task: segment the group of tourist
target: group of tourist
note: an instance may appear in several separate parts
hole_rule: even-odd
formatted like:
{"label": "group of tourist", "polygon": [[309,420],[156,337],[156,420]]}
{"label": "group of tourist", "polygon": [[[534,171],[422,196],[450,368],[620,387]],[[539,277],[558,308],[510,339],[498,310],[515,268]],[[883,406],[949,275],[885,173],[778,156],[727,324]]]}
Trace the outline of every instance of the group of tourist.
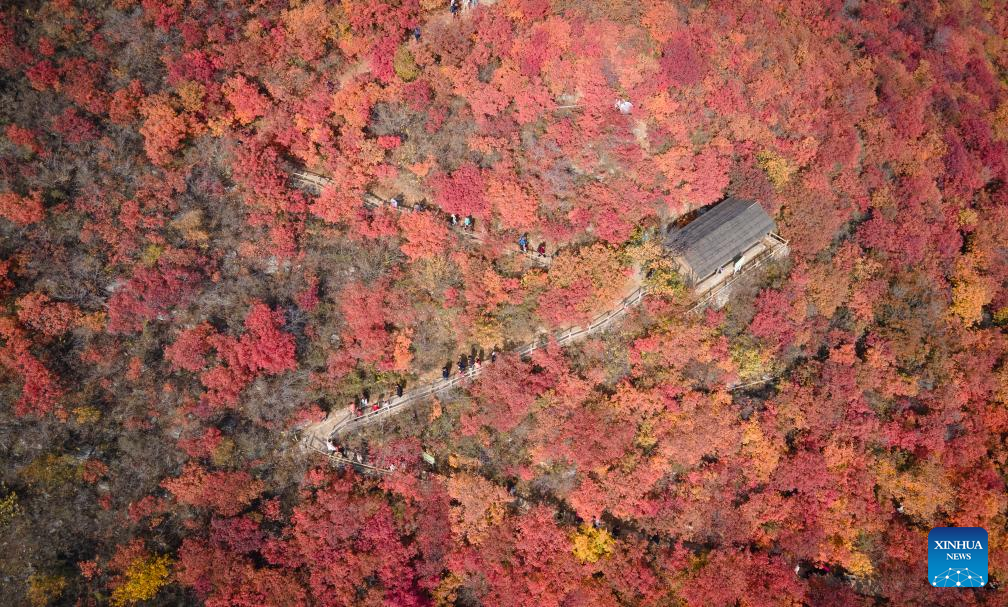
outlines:
{"label": "group of tourist", "polygon": [[369,462],[369,458],[360,452],[349,449],[341,445],[334,444],[331,436],[326,442],[326,451],[331,455],[348,462],[394,472],[398,467],[393,463],[386,466],[382,464]]}
{"label": "group of tourist", "polygon": [[[449,9],[453,17],[457,17],[461,9],[463,4],[462,0],[450,0],[449,5]],[[466,3],[468,9],[472,9],[479,4],[479,0],[465,0],[465,5]]]}
{"label": "group of tourist", "polygon": [[[472,376],[477,374],[481,371],[484,358],[484,350],[477,352],[472,352],[468,356],[464,354],[460,355],[457,365],[460,374]],[[442,368],[442,379],[446,380],[450,378],[452,366],[451,361]],[[495,346],[491,351],[489,359],[491,363],[496,361],[498,350]]]}
{"label": "group of tourist", "polygon": [[[355,417],[360,417],[367,413],[370,406],[370,411],[376,412],[392,404],[393,396],[382,394],[380,399],[375,399],[372,403],[369,390],[364,390],[357,398],[352,405]],[[396,385],[395,392],[395,398],[402,397],[404,392],[404,383],[401,382]]]}
{"label": "group of tourist", "polygon": [[[527,233],[523,233],[518,239],[518,243],[520,251],[525,254],[529,254],[529,241]],[[539,257],[546,257],[546,246],[545,242],[540,242],[536,248],[536,252]]]}
{"label": "group of tourist", "polygon": [[[438,211],[433,211],[442,216],[443,219],[453,227],[459,227],[460,224],[463,229],[471,232],[475,226],[475,217],[468,215],[461,217],[455,213],[448,214]],[[402,209],[411,210],[415,212],[429,211],[427,205],[422,201],[418,201],[410,208],[402,207],[398,196],[389,199],[389,205],[394,209],[398,210]]]}
{"label": "group of tourist", "polygon": [[[475,226],[475,218],[470,215],[465,215],[461,220],[461,224],[462,228],[468,231],[473,231]],[[452,227],[457,227],[460,223],[460,219],[457,214],[453,213],[448,217],[448,221]]]}
{"label": "group of tourist", "polygon": [[[453,228],[461,228],[466,231],[471,232],[475,231],[476,218],[471,215],[460,216],[456,213],[447,214],[439,211],[432,211],[441,215],[446,222]],[[418,201],[411,207],[403,207],[399,199],[399,194],[389,199],[388,203],[394,209],[399,210],[403,209],[417,212],[430,211],[424,201]],[[523,233],[519,238],[517,242],[521,253],[528,255],[533,253],[529,245],[529,238],[528,233]],[[540,242],[533,252],[541,258],[546,258],[546,242]]]}
{"label": "group of tourist", "polygon": [[[363,417],[369,412],[377,412],[392,405],[395,398],[401,398],[404,393],[405,383],[401,382],[396,385],[394,398],[391,394],[382,394],[379,398],[372,400],[369,390],[364,390],[354,401],[351,406],[355,418]],[[461,354],[457,364],[460,374],[472,377],[481,371],[484,359],[484,350],[475,351],[475,347],[469,355]],[[452,363],[448,362],[442,369],[442,379],[447,380],[451,375]],[[493,347],[489,355],[489,362],[495,362],[499,352],[499,348]]]}

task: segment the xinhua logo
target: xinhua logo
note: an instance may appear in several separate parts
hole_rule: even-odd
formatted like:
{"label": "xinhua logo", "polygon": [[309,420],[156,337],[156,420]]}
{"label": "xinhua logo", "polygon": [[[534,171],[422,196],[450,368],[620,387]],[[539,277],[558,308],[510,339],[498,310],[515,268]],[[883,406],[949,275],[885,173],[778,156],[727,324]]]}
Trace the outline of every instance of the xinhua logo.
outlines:
{"label": "xinhua logo", "polygon": [[929,583],[934,587],[983,587],[988,581],[988,534],[985,529],[977,527],[954,528],[950,527],[939,527],[931,530],[928,537],[928,567]]}

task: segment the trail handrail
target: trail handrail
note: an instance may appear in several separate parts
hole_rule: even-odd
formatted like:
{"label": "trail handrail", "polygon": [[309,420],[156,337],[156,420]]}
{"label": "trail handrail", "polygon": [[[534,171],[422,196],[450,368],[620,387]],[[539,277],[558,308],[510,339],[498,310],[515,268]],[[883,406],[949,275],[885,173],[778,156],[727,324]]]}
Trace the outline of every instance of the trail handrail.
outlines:
{"label": "trail handrail", "polygon": [[[345,416],[334,426],[329,436],[366,426],[378,420],[392,415],[413,402],[450,389],[462,383],[469,383],[481,374],[488,363],[484,363],[478,368],[470,367],[464,372],[453,375],[447,379],[441,378],[405,392],[402,396],[386,400],[388,404],[376,410],[366,411],[360,416],[354,417],[352,412]],[[631,307],[638,305],[643,299],[647,291],[647,286],[641,286],[619,302],[616,315],[613,310],[599,314],[585,327],[575,326],[557,331],[551,335],[557,343],[566,343],[586,335],[602,331]],[[543,347],[540,343],[542,339],[537,340],[511,351],[522,357],[528,356],[534,351]]]}
{"label": "trail handrail", "polygon": [[339,455],[338,453],[330,450],[325,445],[319,445],[320,441],[314,434],[308,442],[311,449],[323,455],[333,463],[348,465],[362,468],[384,474],[390,474],[394,470],[371,465],[367,463]]}
{"label": "trail handrail", "polygon": [[788,247],[788,241],[775,234],[771,234],[772,239],[777,243],[759,254],[737,272],[732,275],[724,282],[716,286],[703,295],[687,312],[687,314],[699,312],[709,304],[712,300],[723,292],[734,283],[753,270],[763,265],[769,260],[775,257]]}
{"label": "trail handrail", "polygon": [[[464,372],[455,374],[447,379],[441,378],[405,392],[401,397],[386,399],[388,404],[376,410],[366,411],[360,416],[355,417],[350,413],[342,418],[333,428],[329,436],[333,436],[369,425],[379,420],[393,415],[403,408],[430,395],[440,393],[455,387],[460,384],[470,382],[483,373],[486,362],[478,368],[470,367]],[[584,326],[574,326],[559,330],[551,335],[558,344],[566,344],[584,336],[603,331],[633,308],[642,302],[648,291],[648,286],[642,285],[621,300],[617,306],[595,316]],[[541,335],[531,342],[511,351],[521,357],[526,357],[536,350],[543,347]],[[756,258],[761,264],[769,255],[772,250]],[[693,311],[705,300],[701,299],[689,312]],[[741,273],[732,278],[736,280]],[[721,286],[728,286],[728,282]]]}

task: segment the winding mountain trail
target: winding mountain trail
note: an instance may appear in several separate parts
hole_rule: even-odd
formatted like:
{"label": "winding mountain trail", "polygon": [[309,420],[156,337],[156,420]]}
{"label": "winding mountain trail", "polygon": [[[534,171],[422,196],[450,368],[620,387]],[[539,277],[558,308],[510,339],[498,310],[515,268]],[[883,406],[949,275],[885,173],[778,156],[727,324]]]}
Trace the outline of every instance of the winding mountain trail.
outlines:
{"label": "winding mountain trail", "polygon": [[[404,392],[402,396],[393,398],[384,406],[376,411],[367,411],[356,417],[350,407],[332,411],[323,421],[304,427],[301,431],[301,443],[304,448],[331,455],[332,451],[329,445],[330,438],[336,435],[353,431],[379,422],[406,409],[409,405],[424,399],[446,393],[456,387],[470,383],[478,377],[487,366],[498,363],[485,362],[480,368],[471,368],[463,373],[455,373],[446,379],[440,379],[423,384]],[[553,333],[552,337],[558,345],[567,345],[604,331],[642,302],[647,292],[647,286],[640,285],[620,301],[616,306],[592,319],[587,325],[570,327]],[[535,341],[512,351],[521,356],[529,356],[535,349],[545,347],[549,340],[549,334],[544,333]]]}
{"label": "winding mountain trail", "polygon": [[[331,411],[324,420],[301,429],[301,443],[303,447],[329,454],[328,441],[335,434],[352,430],[374,423],[404,409],[407,405],[435,394],[442,393],[464,383],[470,382],[481,373],[481,369],[470,369],[464,374],[456,374],[446,379],[440,379],[426,383],[404,392],[402,396],[391,399],[387,405],[376,411],[369,411],[355,418],[351,407]],[[558,343],[565,344],[608,327],[615,318],[623,315],[630,305],[637,305],[643,297],[644,290],[641,286],[623,300],[613,309],[596,317],[586,328],[574,327],[553,334]],[[317,193],[334,182],[327,177],[301,169],[292,169],[289,174],[295,185]],[[363,198],[363,205],[370,209],[387,208],[402,212],[429,212],[441,214],[447,222],[445,214],[433,209],[424,209],[417,211],[409,207],[397,205],[370,192],[366,192]],[[536,265],[548,267],[553,259],[553,255],[540,255],[530,250],[522,251],[516,244],[506,248],[511,252],[522,255]],[[488,241],[482,232],[465,228],[460,224],[451,225],[452,231],[464,239],[479,244],[484,244]],[[547,335],[543,334],[537,343],[529,344],[514,351],[522,355],[527,355],[545,343]]]}
{"label": "winding mountain trail", "polygon": [[[373,461],[360,453],[338,449],[332,443],[333,437],[346,434],[381,422],[408,409],[413,404],[432,397],[444,398],[454,390],[475,381],[487,366],[502,363],[488,361],[479,367],[421,384],[386,402],[381,408],[356,415],[351,407],[334,410],[323,421],[301,428],[300,445],[304,451],[313,451],[323,455],[335,466],[349,466],[362,473],[381,475],[395,473],[396,465],[382,459]],[[638,271],[628,288],[634,289],[613,307],[595,317],[587,325],[568,328],[551,333],[540,333],[536,340],[511,351],[524,358],[548,344],[550,336],[559,346],[567,345],[605,331],[642,303],[648,291]],[[602,519],[594,521],[617,537],[631,537],[667,545],[677,545],[681,538],[642,529],[633,521],[604,512]],[[719,300],[737,280],[750,271],[763,265],[775,257],[776,250],[770,250],[757,257],[721,285],[694,300],[686,315],[697,313]],[[571,514],[569,506],[553,496],[538,496],[516,489],[512,493],[514,503],[523,509],[534,503],[549,502],[549,506],[562,513]],[[839,573],[826,573],[838,583],[846,584],[867,595],[877,594],[870,581]],[[309,173],[295,172],[293,178],[305,185],[321,189],[330,182],[327,178]],[[730,391],[761,385],[774,381],[775,377],[766,375],[754,381],[733,383],[725,387]],[[363,203],[370,208],[389,206],[388,202],[368,192]],[[800,561],[795,565],[795,574],[813,575],[815,569],[813,564]],[[480,243],[486,242],[482,235],[456,227],[455,231],[465,238]],[[537,263],[548,266],[552,259],[521,251],[515,246],[515,251],[526,255]],[[487,478],[490,482],[498,483],[499,479]],[[411,210],[395,207],[405,213]]]}
{"label": "winding mountain trail", "polygon": [[[325,420],[300,428],[300,443],[303,449],[320,452],[335,460],[359,466],[364,465],[361,461],[345,458],[336,454],[330,441],[332,437],[350,432],[379,422],[406,409],[409,405],[430,397],[444,394],[457,387],[470,383],[478,377],[486,365],[495,364],[488,361],[479,368],[470,368],[465,372],[423,383],[383,403],[380,408],[355,415],[352,407],[331,410]],[[632,290],[613,307],[592,319],[587,325],[570,327],[554,332],[551,337],[560,345],[567,345],[591,335],[603,332],[643,301],[647,291],[639,271],[627,288]],[[698,298],[686,314],[699,312],[719,299],[742,274],[762,265],[774,257],[772,250],[758,257],[720,286]],[[329,178],[300,169],[289,171],[295,184],[318,193],[333,182]],[[367,191],[363,198],[363,205],[370,209],[388,208],[403,212],[429,212],[445,214],[433,209],[414,210],[403,206],[393,206],[390,202]],[[524,357],[547,344],[551,334],[542,332],[535,341],[512,351]],[[464,239],[481,244],[487,242],[483,233],[467,229],[458,224],[452,226],[452,230]],[[523,251],[517,246],[511,246],[512,252],[523,255],[536,264],[549,267],[553,256],[541,256],[531,251]],[[725,387],[730,390],[773,380],[767,377],[748,384],[733,384]],[[387,470],[375,468],[381,472]]]}

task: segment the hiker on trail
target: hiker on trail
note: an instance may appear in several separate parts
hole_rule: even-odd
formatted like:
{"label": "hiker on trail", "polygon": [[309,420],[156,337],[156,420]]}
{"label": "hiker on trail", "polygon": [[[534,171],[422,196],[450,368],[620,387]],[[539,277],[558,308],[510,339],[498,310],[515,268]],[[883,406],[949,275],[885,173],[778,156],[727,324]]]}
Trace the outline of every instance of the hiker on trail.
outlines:
{"label": "hiker on trail", "polygon": [[490,357],[490,362],[492,363],[496,362],[497,354],[497,349],[498,348],[494,347],[491,352]]}
{"label": "hiker on trail", "polygon": [[414,212],[419,212],[423,210],[422,206],[420,202],[418,202],[414,204],[413,209]]}
{"label": "hiker on trail", "polygon": [[544,242],[540,242],[537,248],[537,252],[540,257],[545,257],[546,255],[546,246]]}
{"label": "hiker on trail", "polygon": [[400,398],[403,396],[404,388],[404,382],[401,382],[397,384],[396,389],[396,396]]}
{"label": "hiker on trail", "polygon": [[471,368],[475,367],[475,356],[471,354],[468,358],[468,366]]}
{"label": "hiker on trail", "polygon": [[471,224],[472,222],[471,217],[467,215],[463,220],[463,228],[467,230],[470,229]]}
{"label": "hiker on trail", "polygon": [[477,357],[473,365],[474,373],[478,373],[481,369],[482,362],[481,357]]}
{"label": "hiker on trail", "polygon": [[413,29],[413,35],[415,39],[415,40],[419,42],[421,37],[421,30],[419,26],[418,26]]}
{"label": "hiker on trail", "polygon": [[450,12],[452,13],[453,17],[457,17],[460,6],[459,4],[459,0],[450,0]]}
{"label": "hiker on trail", "polygon": [[458,218],[457,214],[453,213],[452,213],[450,217],[450,222],[452,226],[456,226],[458,223]]}
{"label": "hiker on trail", "polygon": [[446,381],[449,377],[450,373],[450,364],[446,364],[442,369],[442,379]]}
{"label": "hiker on trail", "polygon": [[399,202],[396,197],[394,197],[390,199],[390,206],[394,209],[398,209],[399,203]]}
{"label": "hiker on trail", "polygon": [[365,394],[361,396],[360,400],[362,408],[366,408],[368,405],[369,400],[367,396],[365,392]]}
{"label": "hiker on trail", "polygon": [[467,366],[467,358],[463,353],[458,361],[458,365],[460,373],[465,373]]}
{"label": "hiker on trail", "polygon": [[528,249],[528,237],[527,233],[523,233],[518,240],[518,244],[522,253],[527,253]]}

